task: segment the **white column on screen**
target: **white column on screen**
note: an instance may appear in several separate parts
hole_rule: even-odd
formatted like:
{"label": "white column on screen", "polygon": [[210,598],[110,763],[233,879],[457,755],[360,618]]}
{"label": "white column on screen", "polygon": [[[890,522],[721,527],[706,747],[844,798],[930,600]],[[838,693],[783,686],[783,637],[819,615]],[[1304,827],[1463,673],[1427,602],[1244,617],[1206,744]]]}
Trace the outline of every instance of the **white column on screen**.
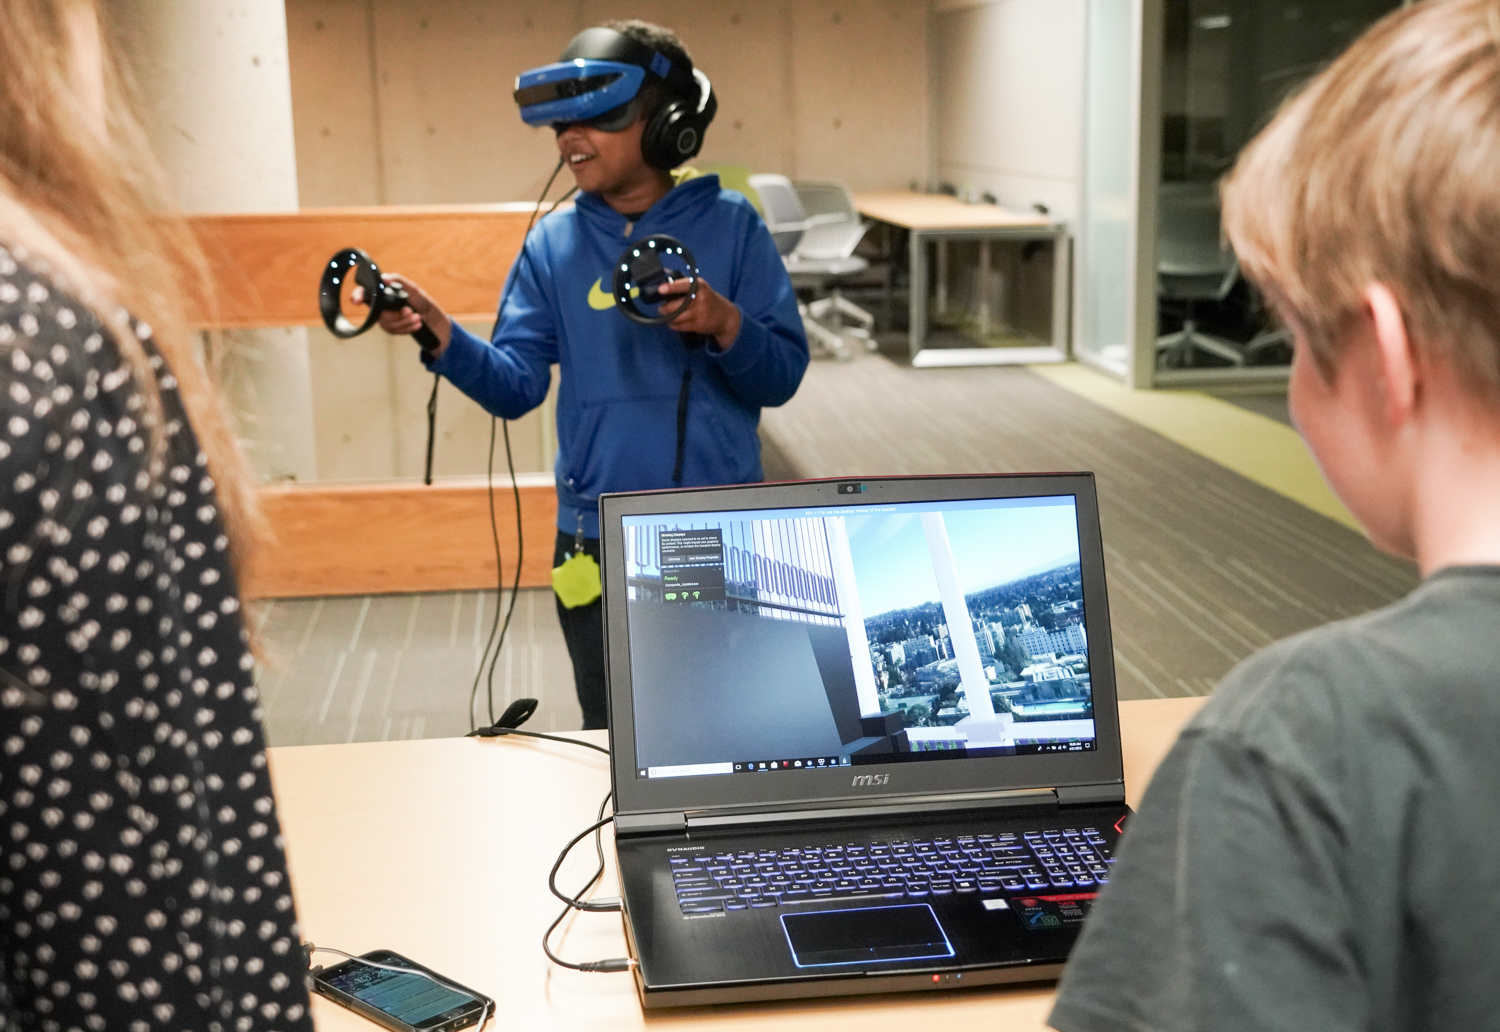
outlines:
{"label": "white column on screen", "polygon": [[971,718],[977,721],[994,720],[995,713],[966,602],[962,590],[955,560],[941,513],[921,513],[921,519],[953,649],[958,665],[961,683]]}
{"label": "white column on screen", "polygon": [[863,716],[880,716],[881,707],[870,656],[870,651],[844,519],[840,517],[825,517],[823,521],[827,535],[834,576],[843,610],[843,623],[846,631],[860,710]]}

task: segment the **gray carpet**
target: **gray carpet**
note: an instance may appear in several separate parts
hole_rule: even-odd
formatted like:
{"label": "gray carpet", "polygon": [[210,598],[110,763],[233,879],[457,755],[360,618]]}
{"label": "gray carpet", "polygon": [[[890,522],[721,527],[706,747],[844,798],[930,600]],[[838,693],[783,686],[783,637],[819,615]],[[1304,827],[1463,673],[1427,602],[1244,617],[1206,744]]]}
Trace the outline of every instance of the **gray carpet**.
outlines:
{"label": "gray carpet", "polygon": [[[262,602],[258,613],[270,655],[259,675],[268,737],[272,745],[318,744],[463,735],[472,725],[466,711],[478,663],[493,621],[495,593],[491,591],[285,600]],[[581,714],[573,690],[570,664],[557,623],[550,589],[519,591],[515,613],[494,676],[494,712],[498,715],[514,698],[533,697],[541,703],[528,729],[561,730],[581,727]],[[487,719],[484,684],[474,712]]]}
{"label": "gray carpet", "polygon": [[[860,355],[850,362],[815,361],[793,402],[764,414],[763,433],[767,479],[913,473],[1095,470],[1098,479],[1121,698],[1206,694],[1235,663],[1276,638],[1394,601],[1417,583],[1413,567],[1377,553],[1361,536],[1020,368],[913,370],[881,356]],[[264,633],[275,659],[261,674],[270,741],[282,745],[462,734],[470,726],[465,707],[493,609],[494,593],[469,593],[277,601],[265,611]],[[496,712],[521,695],[543,700],[531,727],[560,730],[580,725],[570,669],[548,590],[521,591],[512,632],[495,677]],[[1252,402],[1279,419],[1275,396],[1254,396]]]}

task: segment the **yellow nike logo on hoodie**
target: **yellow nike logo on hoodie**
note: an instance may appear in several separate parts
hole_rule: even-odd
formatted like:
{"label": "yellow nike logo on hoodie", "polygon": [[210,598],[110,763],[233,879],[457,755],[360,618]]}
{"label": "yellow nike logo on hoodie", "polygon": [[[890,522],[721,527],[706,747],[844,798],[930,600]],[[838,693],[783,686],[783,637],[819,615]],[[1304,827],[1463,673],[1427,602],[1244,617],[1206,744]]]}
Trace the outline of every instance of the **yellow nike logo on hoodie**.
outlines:
{"label": "yellow nike logo on hoodie", "polygon": [[589,291],[587,299],[589,306],[593,309],[603,311],[614,307],[614,300],[611,293],[602,289],[602,277],[597,279]]}

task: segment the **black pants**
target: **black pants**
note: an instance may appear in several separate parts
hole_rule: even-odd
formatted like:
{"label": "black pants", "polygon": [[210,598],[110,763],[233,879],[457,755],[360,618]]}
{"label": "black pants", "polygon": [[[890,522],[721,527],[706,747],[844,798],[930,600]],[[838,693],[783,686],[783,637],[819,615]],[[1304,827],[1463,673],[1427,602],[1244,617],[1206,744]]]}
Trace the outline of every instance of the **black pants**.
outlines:
{"label": "black pants", "polygon": [[[574,608],[566,608],[554,597],[558,617],[572,663],[577,697],[582,708],[584,729],[602,729],[608,727],[608,715],[602,623],[602,606],[599,600]],[[574,548],[574,535],[558,532],[552,566],[557,567]],[[598,562],[600,553],[598,538],[584,538],[583,551]]]}

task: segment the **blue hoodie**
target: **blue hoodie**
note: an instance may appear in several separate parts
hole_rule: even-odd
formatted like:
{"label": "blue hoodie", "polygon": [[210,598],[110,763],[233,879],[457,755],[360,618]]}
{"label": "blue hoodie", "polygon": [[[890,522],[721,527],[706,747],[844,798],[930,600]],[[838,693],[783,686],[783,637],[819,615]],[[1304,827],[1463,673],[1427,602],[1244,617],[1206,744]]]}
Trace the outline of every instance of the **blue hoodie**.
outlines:
{"label": "blue hoodie", "polygon": [[[594,194],[581,194],[574,207],[540,219],[511,271],[515,283],[489,343],[454,325],[450,344],[430,366],[494,415],[514,420],[541,403],[548,392],[551,364],[559,365],[556,475],[559,529],[573,533],[582,514],[585,536],[598,537],[597,500],[600,493],[673,487],[678,402],[684,369],[692,368],[681,487],[745,483],[763,479],[757,430],[761,407],[782,405],[796,392],[810,356],[791,283],[771,237],[755,209],[740,194],[721,189],[716,175],[703,175],[677,184],[633,225]],[[614,309],[611,293],[613,264],[627,243],[659,232],[676,237],[694,254],[702,278],[742,310],[741,330],[733,345],[722,353],[714,342],[689,352],[680,334],[664,326],[639,326]]]}

